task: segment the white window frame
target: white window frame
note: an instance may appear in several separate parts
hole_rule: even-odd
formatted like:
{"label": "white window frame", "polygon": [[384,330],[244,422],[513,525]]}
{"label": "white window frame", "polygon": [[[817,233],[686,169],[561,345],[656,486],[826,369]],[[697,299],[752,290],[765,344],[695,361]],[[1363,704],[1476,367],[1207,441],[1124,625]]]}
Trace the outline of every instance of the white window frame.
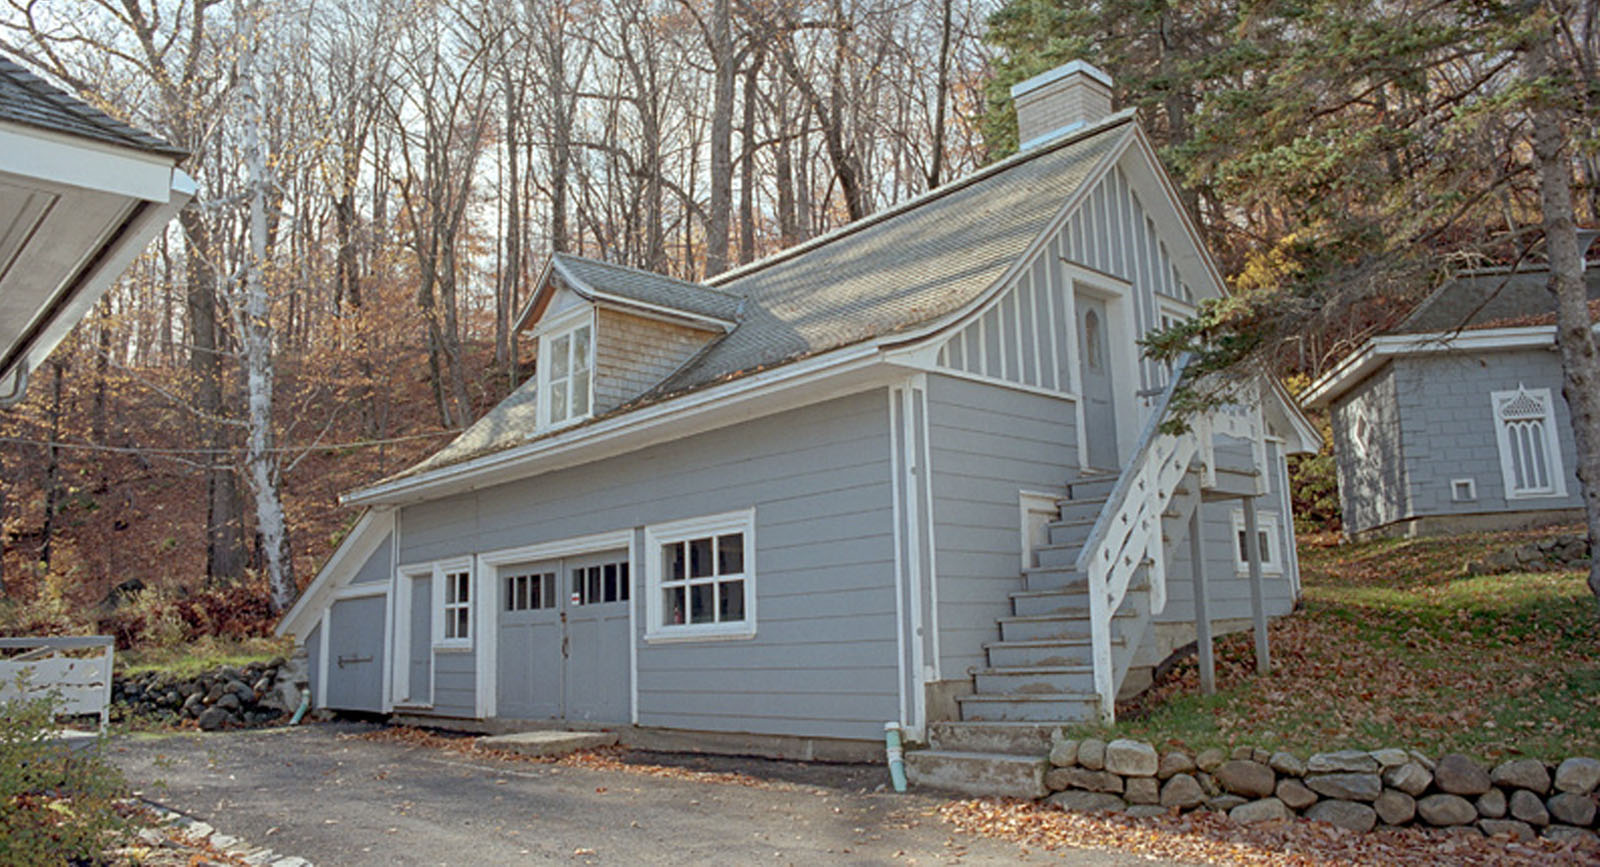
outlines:
{"label": "white window frame", "polygon": [[1473,502],[1477,500],[1477,492],[1474,478],[1456,478],[1451,480],[1451,490],[1452,502]]}
{"label": "white window frame", "polygon": [[[432,620],[433,646],[435,650],[472,650],[477,632],[480,614],[476,597],[482,590],[477,584],[472,556],[434,562],[432,572],[433,616]],[[469,599],[446,605],[446,575],[465,573]],[[446,637],[445,620],[447,613],[463,608],[467,613],[467,632],[466,636]]]}
{"label": "white window frame", "polygon": [[[1566,476],[1559,437],[1557,433],[1554,397],[1549,388],[1530,389],[1520,385],[1514,390],[1491,392],[1491,407],[1497,445],[1499,450],[1506,500],[1567,497]],[[1543,415],[1539,417],[1525,416],[1514,421],[1521,422],[1538,420],[1540,423],[1549,484],[1543,487],[1518,489],[1516,485],[1516,451],[1513,447],[1510,434],[1511,424],[1502,417],[1503,407],[1524,396],[1543,405]]]}
{"label": "white window frame", "polygon": [[[1257,510],[1257,531],[1265,536],[1266,544],[1260,552],[1262,559],[1261,568],[1263,575],[1281,576],[1284,572],[1278,515],[1277,511]],[[1240,535],[1246,531],[1243,509],[1235,509],[1232,513],[1232,532],[1229,537],[1229,544],[1237,575],[1248,575],[1248,565],[1240,548]]]}
{"label": "white window frame", "polygon": [[[539,429],[554,429],[570,425],[591,417],[594,411],[596,336],[597,317],[593,305],[587,305],[555,318],[536,332],[539,342],[537,369],[537,425]],[[567,403],[568,415],[560,419],[552,419],[553,388],[551,381],[554,342],[564,336],[570,337],[583,327],[588,329],[588,352],[586,360],[588,379],[585,395],[587,410],[581,414],[571,413],[573,393],[567,389]],[[567,378],[560,384],[564,389],[569,387],[573,368],[569,362]]]}
{"label": "white window frame", "polygon": [[[757,576],[756,563],[755,508],[648,526],[644,530],[645,597],[647,614],[645,640],[651,642],[726,640],[754,638],[757,630],[756,591]],[[736,532],[743,533],[743,569],[744,619],[732,623],[673,624],[664,622],[662,549],[665,545],[711,535],[721,535]],[[726,580],[725,576],[717,575],[717,580]]]}

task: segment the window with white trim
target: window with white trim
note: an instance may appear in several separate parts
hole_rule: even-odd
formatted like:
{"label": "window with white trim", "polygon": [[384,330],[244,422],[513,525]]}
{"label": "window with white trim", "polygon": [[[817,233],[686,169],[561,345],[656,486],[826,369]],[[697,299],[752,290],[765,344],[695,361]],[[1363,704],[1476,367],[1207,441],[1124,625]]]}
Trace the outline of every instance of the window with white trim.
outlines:
{"label": "window with white trim", "polygon": [[446,569],[442,573],[443,590],[441,607],[442,645],[469,646],[471,639],[471,574],[469,569]]}
{"label": "window with white trim", "polygon": [[648,610],[647,638],[747,637],[755,634],[754,511],[743,511],[646,527]]}
{"label": "window with white trim", "polygon": [[[1277,512],[1257,511],[1257,529],[1259,549],[1262,561],[1261,566],[1263,574],[1282,574],[1282,560],[1280,551]],[[1248,574],[1247,539],[1243,509],[1237,509],[1232,512],[1233,536],[1233,553],[1237,574]]]}
{"label": "window with white trim", "polygon": [[589,416],[592,407],[594,342],[593,310],[585,309],[577,318],[566,321],[541,336],[538,354],[539,412],[541,425],[556,426]]}
{"label": "window with white trim", "polygon": [[1491,396],[1507,499],[1539,497],[1562,497],[1566,495],[1564,469],[1555,425],[1553,397],[1549,389],[1530,389],[1520,386],[1517,390],[1494,392]]}

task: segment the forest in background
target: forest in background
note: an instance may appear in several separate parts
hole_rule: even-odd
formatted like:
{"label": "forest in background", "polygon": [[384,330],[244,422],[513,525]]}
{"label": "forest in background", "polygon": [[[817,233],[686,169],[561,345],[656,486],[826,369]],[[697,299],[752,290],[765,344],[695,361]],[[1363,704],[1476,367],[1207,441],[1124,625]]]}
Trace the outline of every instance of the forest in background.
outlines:
{"label": "forest in background", "polygon": [[[1266,354],[1278,371],[1313,375],[1456,268],[1537,258],[1541,215],[1531,126],[1543,81],[1564,89],[1579,214],[1596,219],[1596,2],[1144,2],[1133,0],[310,0],[3,0],[0,50],[106,109],[187,149],[200,195],[35,376],[26,404],[0,417],[0,628],[42,630],[92,622],[123,582],[214,601],[186,609],[192,632],[216,628],[233,602],[264,617],[311,577],[356,516],[336,505],[338,493],[400,469],[439,446],[525,377],[510,330],[546,255],[563,250],[692,279],[710,276],[922,193],[1013,149],[1008,85],[1073,57],[1087,57],[1117,78],[1119,105],[1135,105],[1238,294],[1231,325],[1274,336]],[[1544,75],[1529,70],[1527,45],[1554,33]]]}

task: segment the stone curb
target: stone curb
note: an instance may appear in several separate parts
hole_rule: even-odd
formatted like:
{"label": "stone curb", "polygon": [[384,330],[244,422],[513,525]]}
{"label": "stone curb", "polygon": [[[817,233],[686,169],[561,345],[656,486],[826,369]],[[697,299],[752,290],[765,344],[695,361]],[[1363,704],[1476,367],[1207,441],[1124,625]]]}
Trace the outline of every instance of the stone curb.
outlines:
{"label": "stone curb", "polygon": [[172,810],[152,801],[141,799],[142,804],[157,815],[156,833],[177,837],[182,841],[207,843],[218,850],[253,867],[313,867],[312,862],[300,857],[284,855],[268,848],[255,846],[234,836],[219,833],[208,823]]}

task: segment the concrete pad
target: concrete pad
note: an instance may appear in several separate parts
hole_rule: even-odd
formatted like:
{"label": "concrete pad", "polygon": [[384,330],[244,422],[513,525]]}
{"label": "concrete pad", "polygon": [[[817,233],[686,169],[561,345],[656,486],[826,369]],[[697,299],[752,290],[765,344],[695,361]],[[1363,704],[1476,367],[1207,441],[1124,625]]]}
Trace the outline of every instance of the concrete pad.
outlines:
{"label": "concrete pad", "polygon": [[619,736],[612,732],[530,731],[481,738],[476,742],[479,749],[507,751],[533,757],[554,757],[567,755],[576,751],[616,745]]}

